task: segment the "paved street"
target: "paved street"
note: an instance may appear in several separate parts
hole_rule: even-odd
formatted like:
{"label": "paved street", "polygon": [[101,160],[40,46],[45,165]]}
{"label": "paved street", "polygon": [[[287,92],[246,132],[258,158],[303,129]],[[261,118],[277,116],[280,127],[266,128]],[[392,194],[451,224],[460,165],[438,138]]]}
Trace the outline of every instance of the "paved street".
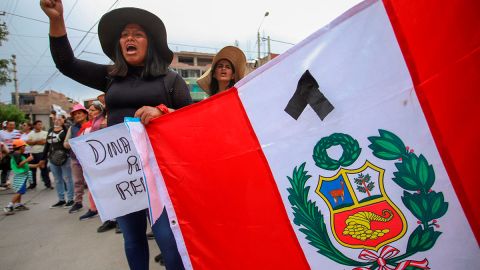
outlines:
{"label": "paved street", "polygon": [[[0,269],[7,270],[67,269],[71,270],[82,269],[129,269],[123,250],[123,238],[121,234],[115,234],[114,230],[102,233],[96,233],[97,227],[102,224],[98,217],[83,222],[78,219],[86,210],[71,214],[68,213],[68,209],[49,209],[50,205],[57,201],[55,190],[44,189],[41,180],[35,191],[29,191],[23,196],[22,200],[31,210],[17,212],[13,215],[6,216],[3,210],[13,194],[11,190],[0,191],[0,204],[2,208],[0,215]],[[150,269],[166,269],[154,262],[153,257],[158,254],[159,250],[154,240],[150,240]],[[88,204],[85,196],[84,208]]]}

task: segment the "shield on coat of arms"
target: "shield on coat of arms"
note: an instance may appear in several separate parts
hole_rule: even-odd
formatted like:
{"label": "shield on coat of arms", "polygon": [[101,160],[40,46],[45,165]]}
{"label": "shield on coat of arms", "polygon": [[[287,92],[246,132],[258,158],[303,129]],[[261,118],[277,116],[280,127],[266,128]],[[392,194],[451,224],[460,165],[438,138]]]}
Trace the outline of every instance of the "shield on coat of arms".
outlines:
{"label": "shield on coat of arms", "polygon": [[358,248],[376,250],[385,245],[399,239],[406,233],[407,227],[406,219],[398,207],[390,200],[385,191],[383,182],[384,178],[384,170],[367,161],[362,167],[352,170],[341,168],[333,177],[326,177],[320,176],[316,192],[326,203],[330,211],[330,220],[332,233],[337,241],[343,246],[351,248]]}

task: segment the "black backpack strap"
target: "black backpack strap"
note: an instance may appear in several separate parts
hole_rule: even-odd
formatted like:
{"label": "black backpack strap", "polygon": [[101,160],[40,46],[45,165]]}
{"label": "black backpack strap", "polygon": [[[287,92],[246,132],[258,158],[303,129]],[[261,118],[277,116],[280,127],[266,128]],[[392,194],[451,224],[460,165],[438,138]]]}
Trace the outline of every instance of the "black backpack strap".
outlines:
{"label": "black backpack strap", "polygon": [[173,99],[174,87],[177,76],[177,73],[174,71],[169,69],[167,73],[164,77],[163,79],[164,83],[164,86],[167,92],[167,103],[168,101],[167,107],[172,108],[173,106]]}

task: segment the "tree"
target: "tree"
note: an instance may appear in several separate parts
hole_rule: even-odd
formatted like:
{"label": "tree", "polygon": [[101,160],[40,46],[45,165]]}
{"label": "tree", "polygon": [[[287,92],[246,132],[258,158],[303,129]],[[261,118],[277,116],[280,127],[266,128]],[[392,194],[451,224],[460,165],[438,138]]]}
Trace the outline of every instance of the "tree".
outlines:
{"label": "tree", "polygon": [[371,181],[371,177],[368,173],[364,176],[361,172],[358,176],[358,178],[354,178],[354,181],[357,185],[357,190],[362,193],[367,193],[368,197],[370,197],[371,196],[370,191],[372,191],[374,187],[375,187],[374,182],[369,182]]}
{"label": "tree", "polygon": [[0,104],[0,119],[5,120],[9,120],[14,121],[18,124],[24,122],[26,118],[25,113],[18,109],[15,105],[9,104],[8,105],[4,104]]}
{"label": "tree", "polygon": [[[8,68],[10,60],[6,59],[0,59],[0,86],[2,86],[11,81],[9,74]],[[0,23],[0,46],[2,46],[2,43],[7,40],[7,37],[9,33],[5,22],[1,22],[3,23]]]}

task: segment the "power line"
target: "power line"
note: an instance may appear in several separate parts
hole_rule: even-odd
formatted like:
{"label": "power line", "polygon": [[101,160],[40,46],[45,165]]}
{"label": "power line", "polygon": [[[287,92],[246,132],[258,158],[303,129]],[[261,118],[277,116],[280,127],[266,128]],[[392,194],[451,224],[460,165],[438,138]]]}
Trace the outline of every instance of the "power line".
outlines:
{"label": "power line", "polygon": [[[42,53],[38,59],[35,64],[29,71],[25,77],[27,77],[28,78],[32,72],[38,65],[42,59],[42,58],[46,53],[49,50],[49,46],[47,46],[47,47]],[[78,0],[76,0],[72,7],[68,13],[65,19],[67,21],[78,2]]]}
{"label": "power line", "polygon": [[[295,45],[296,44],[288,42],[276,40],[270,38],[270,41],[272,41],[285,44],[291,45]],[[265,41],[269,39],[264,37],[263,36],[262,41]]]}
{"label": "power line", "polygon": [[[16,12],[16,11],[19,1],[15,1],[15,5],[13,9],[12,10],[13,13]],[[11,23],[11,19],[10,17],[7,23],[7,24]]]}
{"label": "power line", "polygon": [[[220,48],[211,47],[186,44],[176,43],[170,43],[170,42],[167,44],[174,46],[182,46],[196,48],[210,49],[212,50],[219,51]],[[4,13],[14,16],[20,17],[26,19],[44,23],[49,24],[49,22],[33,18],[7,12]],[[93,35],[97,35],[98,33],[91,31],[71,27],[67,27],[65,28],[85,33],[88,33]],[[23,37],[40,38],[49,38],[47,37],[39,36],[35,36],[16,34],[12,34],[10,35]],[[291,45],[295,45],[295,44],[288,42],[287,42],[271,39],[271,41],[287,44]],[[245,51],[244,49],[244,52],[254,53],[254,51]],[[70,37],[68,38],[72,38],[74,37]]]}
{"label": "power line", "polygon": [[105,54],[103,53],[92,52],[83,50],[81,53],[91,54],[105,57]]}
{"label": "power line", "polygon": [[[60,73],[56,70],[40,87],[39,89],[43,89],[45,87],[49,84],[51,80],[59,76]],[[77,49],[85,39],[87,36],[91,31],[98,23],[100,19],[99,18],[85,34],[74,49],[74,53]],[[120,0],[116,0],[109,8],[107,11],[107,12],[111,10],[119,1]]]}
{"label": "power line", "polygon": [[[25,38],[36,38],[47,39],[50,37],[46,36],[39,36],[33,35],[17,34],[9,32],[9,34],[7,35],[11,36]],[[80,36],[69,36],[69,39],[80,38],[82,37]],[[96,35],[91,35],[94,37],[96,37]]]}
{"label": "power line", "polygon": [[[17,44],[17,46],[15,47],[19,48],[25,52],[33,52],[34,54],[38,54],[37,49],[37,48],[32,47],[32,43],[26,42],[20,42],[19,40],[13,39],[12,40],[13,42]],[[18,32],[18,30],[14,23],[9,26],[12,27],[14,30]],[[26,60],[30,61],[30,59],[28,59]]]}
{"label": "power line", "polygon": [[[25,19],[30,20],[47,24],[50,22],[42,20],[25,16],[20,15],[4,11],[1,12],[5,12],[3,13],[13,16],[19,17]],[[97,33],[84,30],[72,27],[65,27],[68,29],[77,31],[86,33],[97,34]]]}
{"label": "power line", "polygon": [[76,0],[72,7],[65,18],[65,21],[68,21],[68,19],[75,8],[78,2],[78,0]]}

